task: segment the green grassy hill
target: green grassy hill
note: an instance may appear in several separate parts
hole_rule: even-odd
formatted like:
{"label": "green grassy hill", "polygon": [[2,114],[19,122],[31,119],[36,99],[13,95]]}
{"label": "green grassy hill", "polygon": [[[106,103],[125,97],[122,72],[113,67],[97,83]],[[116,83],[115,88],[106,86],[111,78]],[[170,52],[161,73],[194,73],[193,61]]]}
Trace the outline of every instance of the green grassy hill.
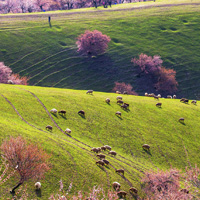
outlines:
{"label": "green grassy hill", "polygon": [[[160,0],[155,2],[145,2],[117,5],[107,9],[101,8],[95,9],[91,8],[67,11],[61,11],[45,13],[24,14],[14,15],[1,15],[0,28],[0,60],[12,68],[14,72],[23,75],[30,76],[30,84],[41,86],[46,86],[76,89],[92,89],[99,91],[110,92],[114,85],[114,81],[130,83],[137,92],[142,95],[146,92],[155,92],[146,81],[138,77],[135,69],[131,63],[131,58],[137,56],[141,53],[145,53],[152,56],[158,54],[163,59],[165,67],[172,68],[177,71],[177,80],[179,84],[177,96],[181,97],[184,96],[190,98],[199,98],[200,72],[200,46],[199,48],[200,39],[199,35],[200,11],[199,0],[192,1],[188,0],[184,0],[166,1]],[[92,59],[79,55],[75,44],[77,36],[81,34],[86,30],[93,30],[96,29],[111,37],[111,41],[108,51],[104,54]],[[47,16],[52,15],[52,28],[49,27]]]}
{"label": "green grassy hill", "polygon": [[[200,126],[199,122],[200,118],[199,114],[200,110],[198,103],[197,106],[189,104],[180,103],[179,99],[175,100],[171,99],[160,99],[159,101],[163,104],[161,109],[155,106],[158,101],[153,98],[137,96],[129,96],[123,95],[123,99],[130,104],[130,111],[123,111],[116,103],[117,94],[110,93],[94,92],[94,95],[86,95],[86,91],[73,90],[27,86],[8,85],[0,84],[0,143],[11,135],[14,136],[22,135],[23,137],[41,145],[48,153],[52,154],[51,161],[52,170],[46,174],[46,178],[42,181],[42,197],[37,197],[34,188],[34,182],[28,182],[29,199],[47,199],[53,193],[58,191],[59,187],[59,180],[62,179],[64,183],[64,188],[66,191],[71,182],[73,184],[70,196],[80,190],[87,191],[95,185],[103,185],[104,190],[111,189],[112,182],[116,181],[122,184],[122,190],[128,191],[131,185],[139,188],[139,195],[142,195],[140,184],[140,180],[144,172],[151,169],[169,169],[171,166],[176,168],[183,169],[190,164],[200,164],[200,159],[198,155],[200,137],[199,132]],[[118,153],[116,157],[112,157],[106,154],[106,158],[110,161],[111,165],[107,167],[98,167],[94,162],[98,160],[95,154],[90,151],[91,147],[97,147],[108,144]],[[5,199],[10,196],[9,191],[12,186],[16,183],[17,179],[12,179],[0,186],[0,199]],[[60,115],[56,116],[49,113],[52,108],[67,110],[66,118]],[[115,173],[115,169],[125,168],[125,177],[121,176]],[[143,143],[148,143],[151,147],[150,153],[145,152],[142,148]],[[67,136],[62,131],[69,127],[72,131],[71,137]],[[76,113],[82,109],[87,113],[84,119]],[[53,125],[53,131],[51,132],[45,130],[46,125]],[[179,117],[185,117],[185,125],[178,122]],[[120,118],[115,115],[116,111],[122,111],[122,117]],[[111,98],[111,104],[109,105],[104,102],[106,98]],[[127,199],[133,199],[129,193]]]}

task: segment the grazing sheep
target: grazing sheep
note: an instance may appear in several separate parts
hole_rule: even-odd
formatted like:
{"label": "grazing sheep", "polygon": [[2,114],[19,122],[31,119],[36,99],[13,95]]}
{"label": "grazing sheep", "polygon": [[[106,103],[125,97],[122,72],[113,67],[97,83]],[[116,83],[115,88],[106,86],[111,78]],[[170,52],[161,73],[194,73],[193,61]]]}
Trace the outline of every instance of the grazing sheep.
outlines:
{"label": "grazing sheep", "polygon": [[110,99],[108,98],[107,97],[105,101],[107,102],[105,103],[110,103]]}
{"label": "grazing sheep", "polygon": [[128,194],[124,191],[121,191],[117,192],[117,195],[123,198],[126,198],[126,194]]}
{"label": "grazing sheep", "polygon": [[181,97],[180,102],[184,102],[186,98],[182,98]]}
{"label": "grazing sheep", "polygon": [[150,97],[154,97],[156,95],[153,93],[147,95]]}
{"label": "grazing sheep", "polygon": [[159,97],[158,96],[154,96],[154,100],[155,99],[159,100]]}
{"label": "grazing sheep", "polygon": [[167,99],[168,98],[172,99],[172,96],[171,95],[167,95]]}
{"label": "grazing sheep", "polygon": [[117,96],[116,100],[117,99],[118,100],[122,100],[122,97],[121,96]]}
{"label": "grazing sheep", "polygon": [[156,105],[157,107],[161,107],[162,105],[162,103],[157,103]]}
{"label": "grazing sheep", "polygon": [[41,183],[40,182],[36,182],[35,185],[36,190],[39,190],[41,187]]}
{"label": "grazing sheep", "polygon": [[148,144],[144,144],[143,146],[142,144],[143,149],[144,149],[149,151],[150,147]]}
{"label": "grazing sheep", "polygon": [[196,100],[192,100],[191,104],[192,104],[196,105],[197,101]]}
{"label": "grazing sheep", "polygon": [[138,192],[138,190],[136,188],[132,187],[128,190],[132,193],[137,194]]}
{"label": "grazing sheep", "polygon": [[59,114],[66,115],[66,111],[65,110],[62,110],[58,111]]}
{"label": "grazing sheep", "polygon": [[124,103],[124,105],[127,105],[125,106],[129,107],[129,104],[128,103]]}
{"label": "grazing sheep", "polygon": [[129,107],[125,104],[123,104],[122,103],[121,108],[126,109]]}
{"label": "grazing sheep", "polygon": [[123,101],[122,100],[118,100],[117,103],[118,104],[123,104]]}
{"label": "grazing sheep", "polygon": [[116,90],[116,94],[121,94],[121,92],[117,91]]}
{"label": "grazing sheep", "polygon": [[50,114],[51,113],[57,114],[57,110],[54,108],[50,110]]}
{"label": "grazing sheep", "polygon": [[105,159],[101,160],[107,165],[109,164],[109,161]]}
{"label": "grazing sheep", "polygon": [[121,112],[119,111],[118,110],[115,114],[119,116],[121,116]]}
{"label": "grazing sheep", "polygon": [[176,99],[176,95],[173,95],[173,99]]}
{"label": "grazing sheep", "polygon": [[179,122],[184,123],[184,118],[180,118],[179,121]]}
{"label": "grazing sheep", "polygon": [[90,150],[96,153],[99,153],[100,152],[99,148],[93,148]]}
{"label": "grazing sheep", "polygon": [[120,183],[116,182],[113,182],[112,187],[113,185],[114,190],[118,191],[119,190],[121,186]]}
{"label": "grazing sheep", "polygon": [[107,153],[110,154],[114,156],[118,155],[117,154],[115,151],[111,151]]}
{"label": "grazing sheep", "polygon": [[96,160],[96,164],[103,166],[104,166],[104,162],[101,160],[97,161]]}
{"label": "grazing sheep", "polygon": [[161,95],[159,94],[156,96],[159,98],[161,98]]}
{"label": "grazing sheep", "polygon": [[12,80],[8,80],[7,83],[10,84],[14,84]]}
{"label": "grazing sheep", "polygon": [[51,125],[47,125],[46,128],[47,130],[51,130],[52,132],[53,127]]}
{"label": "grazing sheep", "polygon": [[89,90],[85,93],[88,94],[93,94],[93,90]]}
{"label": "grazing sheep", "polygon": [[109,146],[108,145],[104,145],[104,146],[107,150],[111,151],[112,148]]}
{"label": "grazing sheep", "polygon": [[120,173],[124,175],[124,169],[119,169],[114,171],[117,173]]}
{"label": "grazing sheep", "polygon": [[101,154],[97,154],[97,157],[99,157],[99,159],[105,159],[105,155]]}
{"label": "grazing sheep", "polygon": [[188,101],[190,100],[186,99],[185,98],[184,103],[188,103],[187,104],[190,102]]}
{"label": "grazing sheep", "polygon": [[126,91],[124,91],[123,94],[127,94],[128,96],[128,92]]}
{"label": "grazing sheep", "polygon": [[71,134],[71,131],[68,127],[65,131],[65,133]]}
{"label": "grazing sheep", "polygon": [[105,151],[106,149],[105,145],[104,147],[103,145],[101,148],[102,151]]}
{"label": "grazing sheep", "polygon": [[148,93],[145,93],[145,96],[148,96]]}
{"label": "grazing sheep", "polygon": [[185,189],[181,189],[180,192],[183,192],[189,194],[189,190]]}
{"label": "grazing sheep", "polygon": [[77,113],[80,115],[86,116],[85,115],[85,111],[81,110]]}

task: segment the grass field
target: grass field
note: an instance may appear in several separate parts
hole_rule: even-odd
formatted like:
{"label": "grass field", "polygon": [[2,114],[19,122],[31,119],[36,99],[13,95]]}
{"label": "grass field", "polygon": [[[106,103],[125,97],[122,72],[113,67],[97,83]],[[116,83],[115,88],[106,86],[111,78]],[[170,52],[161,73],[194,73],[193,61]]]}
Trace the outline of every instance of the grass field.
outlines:
{"label": "grass field", "polygon": [[[199,105],[183,104],[179,100],[165,99],[158,100],[163,103],[162,108],[158,108],[154,105],[158,102],[151,97],[131,96],[123,95],[123,99],[130,104],[130,111],[123,111],[116,103],[117,94],[109,93],[95,92],[94,95],[85,95],[86,91],[26,86],[16,86],[0,84],[0,108],[1,112],[0,117],[0,143],[11,135],[16,136],[20,135],[42,146],[46,151],[52,155],[51,160],[52,170],[46,174],[46,178],[42,181],[42,192],[41,197],[37,197],[33,186],[34,182],[31,181],[27,183],[29,195],[29,199],[47,199],[53,192],[57,192],[59,188],[59,180],[62,178],[66,191],[71,182],[73,184],[70,196],[80,190],[87,191],[95,185],[103,185],[104,190],[111,189],[112,182],[116,181],[122,184],[122,190],[128,191],[131,185],[139,188],[139,195],[143,195],[140,188],[140,180],[144,172],[153,169],[169,169],[171,166],[179,169],[183,169],[190,164],[194,166],[195,162],[198,166],[200,162],[198,154],[200,137],[199,132],[200,126]],[[118,153],[116,158],[110,156],[106,154],[106,158],[110,161],[111,165],[107,167],[98,167],[94,162],[98,160],[94,153],[90,151],[91,147],[98,147],[106,144],[109,145]],[[0,187],[0,199],[5,199],[10,196],[9,191],[16,183],[18,179],[11,179]],[[64,108],[67,112],[66,117],[59,115],[55,116],[46,112],[45,108],[49,111],[54,107],[59,110]],[[114,169],[125,168],[125,177],[121,176],[115,173]],[[145,152],[141,147],[145,142],[151,146],[150,153]],[[69,127],[72,131],[71,138],[62,132]],[[82,109],[87,113],[84,119],[76,113]],[[45,130],[46,125],[53,125],[53,131],[51,132]],[[179,117],[185,117],[185,125],[178,122]],[[114,113],[118,110],[122,112],[122,117],[118,118]],[[107,97],[111,99],[111,104],[109,105],[104,102]],[[22,120],[10,104],[12,104],[25,121]],[[129,193],[127,199],[133,199]]]}
{"label": "grass field", "polygon": [[[92,89],[99,91],[110,92],[114,85],[114,81],[130,83],[137,92],[142,95],[146,92],[154,92],[154,89],[149,87],[149,84],[142,78],[138,78],[136,71],[130,61],[132,57],[136,57],[141,53],[145,53],[152,56],[158,54],[163,59],[165,67],[172,68],[177,71],[177,80],[179,84],[177,95],[181,98],[183,96],[190,98],[199,98],[200,72],[199,64],[200,62],[200,49],[199,24],[200,20],[199,8],[200,0],[192,1],[187,0],[163,1],[146,2],[118,5],[108,9],[99,8],[96,12],[94,8],[65,11],[59,11],[47,13],[41,13],[12,15],[1,15],[0,30],[0,60],[13,69],[13,71],[22,75],[30,76],[30,84],[44,86],[77,89]],[[111,37],[111,41],[108,51],[104,54],[91,59],[79,55],[75,44],[77,36],[81,34],[86,30],[93,30],[96,29]],[[52,15],[52,29],[48,24],[47,15]],[[150,7],[147,9],[141,9],[145,6],[162,6],[160,7]],[[181,5],[189,2],[192,5]],[[172,4],[179,4],[179,6],[172,6]]]}

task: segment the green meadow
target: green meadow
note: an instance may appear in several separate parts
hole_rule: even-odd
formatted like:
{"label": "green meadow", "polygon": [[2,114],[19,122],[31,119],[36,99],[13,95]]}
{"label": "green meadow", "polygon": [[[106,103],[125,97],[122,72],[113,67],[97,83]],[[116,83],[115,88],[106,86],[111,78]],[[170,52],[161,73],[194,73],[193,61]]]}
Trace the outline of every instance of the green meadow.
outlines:
{"label": "green meadow", "polygon": [[[198,99],[200,95],[199,91],[200,79],[200,69],[199,65],[200,61],[200,40],[199,33],[200,11],[199,0],[194,1],[186,0],[165,1],[161,0],[154,2],[142,2],[118,5],[113,5],[112,8],[105,9],[101,7],[97,9],[93,8],[51,12],[27,14],[12,14],[0,16],[0,61],[11,67],[14,72],[24,76],[30,77],[30,85],[43,86],[83,90],[92,89],[96,91],[110,92],[114,86],[114,81],[130,83],[138,94],[142,95],[146,92],[155,92],[144,79],[137,77],[137,71],[131,62],[131,58],[136,57],[142,53],[149,55],[160,55],[164,62],[165,67],[175,69],[177,73],[176,78],[179,83],[177,97],[184,97]],[[111,37],[111,41],[109,47],[106,53],[92,58],[88,58],[81,55],[77,52],[76,42],[76,38],[86,30],[98,30]],[[48,15],[51,15],[52,28],[49,27],[48,20]]]}
{"label": "green meadow", "polygon": [[[112,188],[112,184],[115,180],[121,184],[121,189],[127,191],[132,186],[138,188],[140,196],[144,196],[141,189],[140,181],[146,171],[161,169],[165,170],[171,167],[184,170],[186,166],[190,165],[200,164],[200,159],[198,155],[200,137],[199,132],[200,127],[199,104],[195,105],[181,103],[179,99],[160,99],[159,102],[163,103],[161,108],[156,107],[157,100],[150,97],[126,95],[122,96],[124,101],[130,104],[130,109],[126,111],[122,109],[116,102],[117,94],[111,93],[96,92],[92,95],[86,94],[85,90],[62,89],[45,87],[9,85],[0,84],[0,108],[1,112],[0,119],[0,144],[6,138],[13,136],[15,137],[20,135],[34,143],[39,144],[47,153],[51,154],[51,170],[46,174],[45,179],[41,180],[42,186],[41,194],[39,195],[35,192],[34,185],[35,182],[30,180],[27,184],[29,196],[28,199],[48,199],[52,193],[58,192],[59,188],[59,182],[62,178],[65,192],[72,182],[72,189],[69,194],[69,198],[80,190],[87,192],[95,185],[101,185],[105,191]],[[116,157],[105,154],[111,165],[104,167],[99,167],[95,163],[98,159],[94,153],[90,151],[92,147],[99,147],[104,145],[110,145],[117,153]],[[17,177],[13,177],[0,187],[0,199],[5,199],[11,197],[9,191],[18,181]],[[59,110],[63,109],[66,110],[66,116],[54,115],[48,112],[53,108]],[[124,177],[117,174],[114,169],[125,169]],[[150,145],[150,152],[143,151],[142,146],[145,143]],[[70,128],[72,131],[71,136],[63,133],[66,128]],[[84,118],[77,114],[79,110],[84,110],[86,114]],[[178,121],[180,117],[184,117],[186,124],[182,124]],[[45,129],[48,124],[53,126],[52,132]],[[115,115],[116,111],[120,111],[122,114],[121,118]],[[110,105],[105,102],[106,97],[111,99]],[[132,196],[128,193],[127,199],[132,199]]]}

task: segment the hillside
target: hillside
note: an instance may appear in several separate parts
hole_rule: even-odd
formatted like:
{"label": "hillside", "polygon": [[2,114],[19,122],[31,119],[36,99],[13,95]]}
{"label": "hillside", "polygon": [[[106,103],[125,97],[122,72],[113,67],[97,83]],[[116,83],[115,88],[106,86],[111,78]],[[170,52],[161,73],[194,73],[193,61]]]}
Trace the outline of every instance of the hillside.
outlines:
{"label": "hillside", "polygon": [[[140,185],[140,180],[144,172],[153,169],[169,169],[171,166],[179,169],[183,169],[190,164],[200,164],[200,159],[197,153],[199,148],[199,143],[200,139],[199,130],[200,126],[199,122],[200,118],[199,113],[200,109],[197,102],[197,106],[189,104],[180,103],[179,99],[174,100],[170,99],[159,99],[163,104],[162,108],[155,107],[157,101],[150,97],[132,96],[123,95],[124,100],[130,104],[130,111],[123,111],[116,103],[117,94],[110,93],[94,92],[94,95],[86,95],[86,91],[39,87],[10,85],[0,84],[0,109],[1,113],[0,118],[0,143],[10,135],[15,136],[21,135],[30,140],[41,145],[46,151],[52,155],[51,160],[52,169],[47,174],[45,180],[42,180],[42,190],[41,199],[47,199],[53,192],[57,192],[59,188],[59,180],[62,179],[66,190],[72,182],[72,189],[69,195],[72,195],[80,190],[86,191],[95,185],[103,185],[105,190],[110,189],[112,182],[117,181],[121,183],[123,190],[127,191],[132,186],[139,188],[139,195],[142,195]],[[115,158],[106,154],[106,158],[110,161],[111,165],[107,167],[98,167],[94,162],[98,160],[95,154],[90,151],[91,147],[96,147],[108,144],[118,153]],[[0,199],[5,199],[10,196],[9,190],[17,180],[11,179],[0,187]],[[57,110],[64,109],[67,111],[66,117],[52,115],[48,111],[55,107]],[[33,185],[34,183],[30,181],[28,185],[29,199],[37,198]],[[116,168],[125,168],[125,176],[121,176],[115,173]],[[141,147],[145,142],[151,146],[150,153],[145,152]],[[87,113],[84,119],[76,113],[82,109]],[[69,127],[72,131],[71,137],[62,132]],[[45,130],[46,125],[53,125],[53,132]],[[114,113],[118,110],[122,112],[122,118],[118,118]],[[179,117],[185,117],[185,125],[178,122]],[[108,96],[111,100],[110,106],[104,102]],[[130,193],[127,199],[132,199]]]}
{"label": "hillside", "polygon": [[[30,85],[78,89],[93,89],[97,91],[111,92],[115,81],[129,83],[132,85],[135,91],[142,95],[146,92],[154,92],[145,79],[137,77],[136,71],[130,61],[132,57],[136,57],[141,53],[145,53],[148,55],[160,55],[164,62],[165,67],[172,68],[177,71],[177,80],[179,84],[177,96],[199,99],[200,71],[200,49],[199,45],[200,41],[199,33],[200,11],[199,0],[194,1],[186,0],[165,1],[160,0],[155,2],[142,2],[129,4],[117,5],[107,9],[99,8],[96,10],[91,8],[67,11],[61,11],[45,13],[24,14],[14,15],[1,15],[0,30],[0,60],[12,68],[14,72],[23,75],[30,76]],[[83,33],[87,29],[92,30],[96,29],[111,37],[111,41],[108,51],[104,54],[91,59],[82,56],[77,53],[77,49],[75,43],[77,36]],[[52,28],[48,27],[47,15],[52,15]]]}

